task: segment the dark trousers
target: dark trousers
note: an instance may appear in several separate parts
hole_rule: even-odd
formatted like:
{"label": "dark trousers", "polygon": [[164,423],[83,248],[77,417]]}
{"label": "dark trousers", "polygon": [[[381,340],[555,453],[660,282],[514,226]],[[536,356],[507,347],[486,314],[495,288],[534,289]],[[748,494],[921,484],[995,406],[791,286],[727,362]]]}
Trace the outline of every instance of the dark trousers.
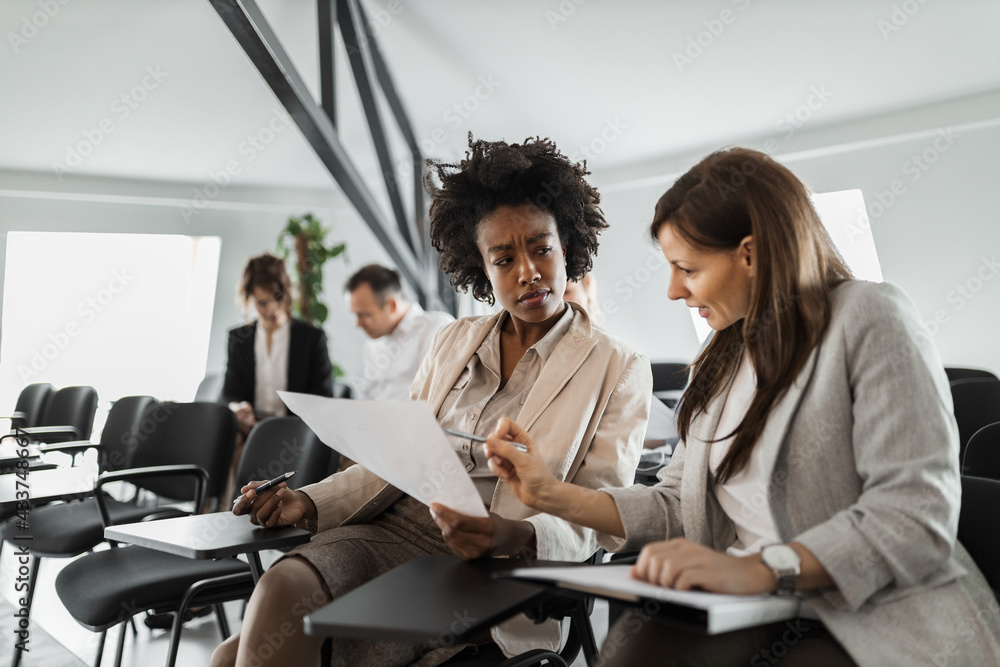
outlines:
{"label": "dark trousers", "polygon": [[762,667],[779,666],[838,667],[856,664],[820,622],[798,619],[715,635],[707,635],[671,626],[658,617],[645,614],[641,609],[632,608],[610,629],[598,662],[601,667],[613,667],[633,665],[664,665],[689,667],[700,666],[720,667],[735,666]]}

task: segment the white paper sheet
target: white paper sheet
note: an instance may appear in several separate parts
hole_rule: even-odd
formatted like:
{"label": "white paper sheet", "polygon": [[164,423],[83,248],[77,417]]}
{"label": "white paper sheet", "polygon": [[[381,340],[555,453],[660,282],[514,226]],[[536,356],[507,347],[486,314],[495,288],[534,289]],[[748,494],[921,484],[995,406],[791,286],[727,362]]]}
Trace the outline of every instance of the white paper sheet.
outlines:
{"label": "white paper sheet", "polygon": [[428,505],[434,501],[466,515],[482,517],[488,516],[482,500],[468,474],[427,405],[419,402],[335,399],[279,390],[279,396],[292,412],[298,415],[316,434],[323,443],[358,463],[408,495]]}

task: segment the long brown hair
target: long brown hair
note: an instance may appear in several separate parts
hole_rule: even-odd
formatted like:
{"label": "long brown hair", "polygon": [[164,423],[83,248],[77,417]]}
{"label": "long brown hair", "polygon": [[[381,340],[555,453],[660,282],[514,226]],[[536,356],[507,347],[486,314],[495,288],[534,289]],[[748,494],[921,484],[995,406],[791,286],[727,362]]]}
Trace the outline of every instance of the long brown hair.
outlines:
{"label": "long brown hair", "polygon": [[748,354],[757,375],[757,389],[745,416],[733,434],[733,443],[718,469],[716,482],[723,483],[746,467],[753,448],[763,430],[771,408],[788,389],[824,333],[830,318],[829,294],[836,285],[853,277],[821,222],[804,184],[788,169],[761,152],[736,147],[711,154],[685,173],[658,201],[650,231],[655,241],[663,224],[667,224],[689,244],[701,250],[716,251],[736,249],[744,238],[752,235],[755,265],[746,317],[716,334],[691,366],[693,376],[679,406],[678,427],[680,438],[685,439],[694,416],[704,411],[736,373],[744,354]]}

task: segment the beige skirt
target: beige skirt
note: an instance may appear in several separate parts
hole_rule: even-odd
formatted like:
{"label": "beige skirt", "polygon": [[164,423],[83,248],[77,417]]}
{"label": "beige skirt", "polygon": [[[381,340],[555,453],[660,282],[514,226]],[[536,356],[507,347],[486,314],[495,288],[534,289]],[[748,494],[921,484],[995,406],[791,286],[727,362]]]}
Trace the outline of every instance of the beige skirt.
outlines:
{"label": "beige skirt", "polygon": [[[415,499],[405,496],[368,524],[343,526],[318,533],[310,542],[295,549],[281,558],[298,557],[310,563],[323,580],[332,599],[337,599],[356,588],[417,556],[426,555],[453,554],[443,538],[427,507]],[[382,665],[405,665],[416,664],[427,667],[440,664],[463,650],[474,651],[478,649],[472,644],[446,647],[336,638],[332,639],[331,666]],[[476,644],[492,644],[488,632],[484,632]]]}

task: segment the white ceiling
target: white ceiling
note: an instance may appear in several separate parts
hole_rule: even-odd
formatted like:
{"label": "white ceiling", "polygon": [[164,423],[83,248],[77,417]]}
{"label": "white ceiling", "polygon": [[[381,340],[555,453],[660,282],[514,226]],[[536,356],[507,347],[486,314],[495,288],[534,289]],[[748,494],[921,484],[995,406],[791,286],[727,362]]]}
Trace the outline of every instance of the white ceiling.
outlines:
{"label": "white ceiling", "polygon": [[[450,159],[462,155],[466,134],[517,141],[531,135],[551,136],[568,153],[583,157],[580,147],[591,145],[590,168],[603,171],[782,132],[781,120],[812,100],[809,127],[816,128],[995,89],[1000,85],[1000,3],[990,0],[940,2],[849,0],[826,2],[739,0],[710,2],[562,1],[365,0],[369,16],[380,25],[377,37],[425,152]],[[234,184],[334,189],[332,179],[292,125],[256,154],[243,142],[269,125],[277,109],[277,128],[287,116],[206,0],[79,0],[60,6],[55,16],[44,17],[41,0],[5,0],[0,6],[4,43],[0,48],[0,79],[4,92],[0,130],[0,169],[51,172],[56,161],[65,163],[68,151],[113,128],[72,173],[201,184],[233,160],[239,169]],[[262,8],[307,82],[317,91],[315,1],[261,0]],[[341,50],[339,87],[341,139],[366,172],[376,171],[370,142]],[[142,83],[150,67],[163,77],[126,116],[120,97]],[[680,67],[675,56],[698,39],[709,45]],[[494,82],[491,94],[480,84]],[[823,90],[826,100],[809,96]]]}

